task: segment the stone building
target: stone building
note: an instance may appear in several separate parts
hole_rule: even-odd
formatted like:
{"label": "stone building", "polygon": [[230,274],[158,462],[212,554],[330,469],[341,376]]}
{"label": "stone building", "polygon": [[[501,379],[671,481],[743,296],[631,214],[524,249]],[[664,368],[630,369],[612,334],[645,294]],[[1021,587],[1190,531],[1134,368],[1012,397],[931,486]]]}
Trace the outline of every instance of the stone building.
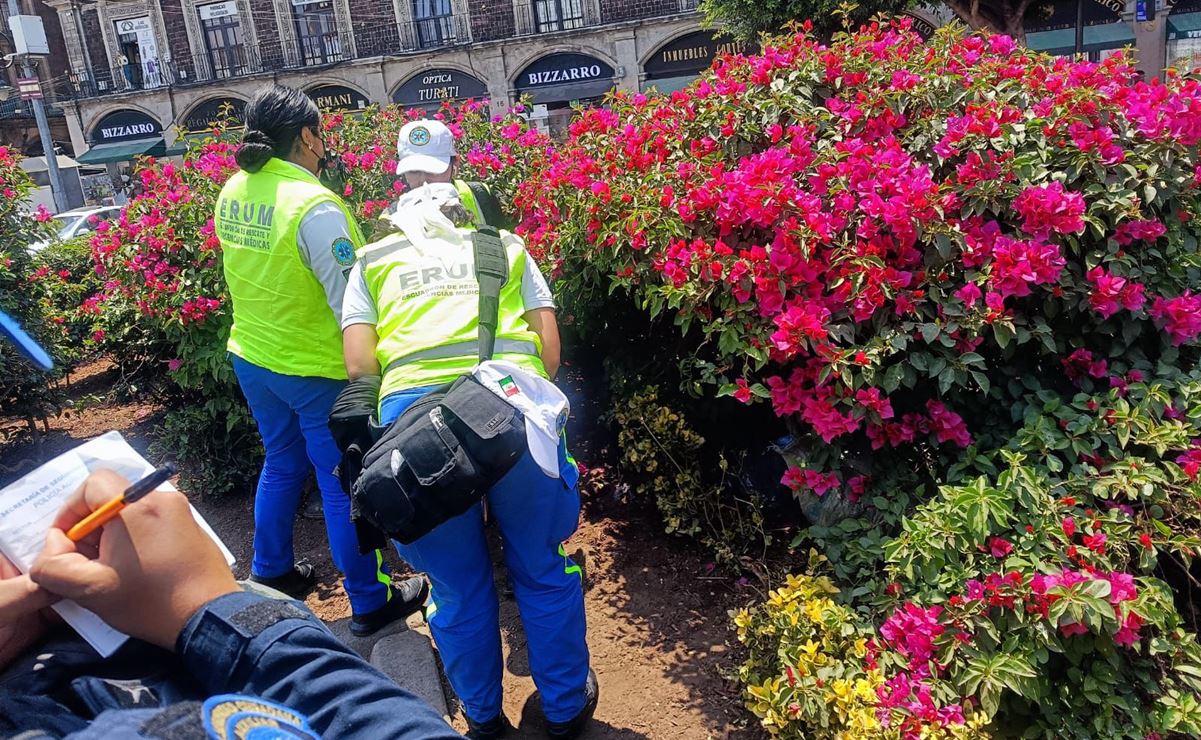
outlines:
{"label": "stone building", "polygon": [[203,130],[226,104],[237,112],[260,86],[275,82],[306,90],[324,110],[354,111],[379,102],[436,108],[445,99],[488,98],[501,110],[523,95],[532,98],[541,124],[555,131],[569,118],[571,104],[599,99],[607,90],[676,89],[708,66],[725,39],[701,28],[695,0],[119,0],[44,0],[58,11],[75,88],[73,100],[63,102],[74,148],[85,163],[117,163],[143,153],[168,153],[182,131]]}

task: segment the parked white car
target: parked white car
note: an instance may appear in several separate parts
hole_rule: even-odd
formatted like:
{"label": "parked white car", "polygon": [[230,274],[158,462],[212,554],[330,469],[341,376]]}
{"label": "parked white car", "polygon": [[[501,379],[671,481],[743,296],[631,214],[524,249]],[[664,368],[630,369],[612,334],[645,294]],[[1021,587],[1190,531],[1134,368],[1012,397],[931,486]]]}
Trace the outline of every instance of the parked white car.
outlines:
{"label": "parked white car", "polygon": [[36,253],[55,242],[64,242],[94,230],[96,223],[114,218],[121,212],[121,206],[90,206],[64,212],[55,216],[54,223],[58,230],[55,236],[48,240],[41,240],[29,244],[28,248],[30,253]]}

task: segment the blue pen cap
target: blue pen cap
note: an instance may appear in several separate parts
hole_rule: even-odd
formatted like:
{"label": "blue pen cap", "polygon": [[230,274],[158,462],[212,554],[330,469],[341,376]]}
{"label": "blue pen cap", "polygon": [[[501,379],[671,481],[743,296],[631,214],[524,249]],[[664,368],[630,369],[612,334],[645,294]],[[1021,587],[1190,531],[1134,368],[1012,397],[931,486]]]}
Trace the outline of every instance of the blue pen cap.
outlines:
{"label": "blue pen cap", "polygon": [[0,332],[18,347],[21,353],[43,370],[51,370],[53,366],[53,361],[43,348],[12,318],[4,312],[0,310]]}

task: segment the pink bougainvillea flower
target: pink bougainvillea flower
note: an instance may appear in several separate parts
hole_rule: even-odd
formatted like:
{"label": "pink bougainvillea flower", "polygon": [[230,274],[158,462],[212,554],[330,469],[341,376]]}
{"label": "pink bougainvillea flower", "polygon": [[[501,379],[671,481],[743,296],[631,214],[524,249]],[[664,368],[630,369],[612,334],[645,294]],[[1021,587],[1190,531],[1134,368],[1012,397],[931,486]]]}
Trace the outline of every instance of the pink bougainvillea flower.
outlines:
{"label": "pink bougainvillea flower", "polygon": [[1133,220],[1120,223],[1114,233],[1114,241],[1122,246],[1128,246],[1137,241],[1153,241],[1166,234],[1166,228],[1163,223],[1157,220]]}
{"label": "pink bougainvillea flower", "polygon": [[1038,239],[1044,239],[1053,234],[1078,234],[1084,230],[1085,224],[1083,217],[1086,211],[1086,204],[1081,194],[1065,190],[1062,183],[1056,181],[1044,185],[1027,187],[1014,201],[1013,207],[1022,218],[1022,229],[1028,234]]}
{"label": "pink bougainvillea flower", "polygon": [[1149,313],[1169,335],[1173,344],[1178,346],[1196,339],[1201,333],[1201,295],[1194,295],[1188,290],[1179,296],[1170,299],[1162,297],[1156,298]]}
{"label": "pink bougainvillea flower", "polygon": [[1146,300],[1144,293],[1145,286],[1108,272],[1098,266],[1088,272],[1087,277],[1092,286],[1089,298],[1090,306],[1105,318],[1109,318],[1124,308],[1131,311],[1136,311],[1142,308]]}
{"label": "pink bougainvillea flower", "polygon": [[1068,378],[1074,382],[1078,382],[1085,377],[1102,378],[1108,376],[1108,368],[1107,361],[1097,358],[1088,350],[1081,348],[1076,350],[1066,358],[1061,363]]}
{"label": "pink bougainvillea flower", "polygon": [[955,296],[961,300],[965,306],[970,307],[974,306],[982,297],[982,293],[979,287],[973,283],[968,283],[955,292]]}
{"label": "pink bougainvillea flower", "polygon": [[999,236],[993,252],[993,260],[990,283],[996,292],[1003,296],[1025,296],[1030,294],[1031,286],[1057,282],[1066,262],[1057,245],[1037,242],[1014,240]]}
{"label": "pink bougainvillea flower", "polygon": [[1007,556],[1013,551],[1013,545],[1008,541],[1000,537],[992,537],[989,542],[990,553],[994,557],[999,559]]}
{"label": "pink bougainvillea flower", "polygon": [[1175,461],[1190,480],[1196,481],[1201,470],[1201,440],[1193,440],[1193,446],[1181,455],[1176,458]]}
{"label": "pink bougainvillea flower", "polygon": [[1060,624],[1060,630],[1064,637],[1070,637],[1076,635],[1080,635],[1087,634],[1089,631],[1085,625],[1075,622],[1070,622],[1068,623]]}
{"label": "pink bougainvillea flower", "polygon": [[1073,538],[1077,530],[1075,521],[1073,517],[1069,516],[1064,518],[1062,525],[1062,529],[1064,533],[1069,539]]}
{"label": "pink bougainvillea flower", "polygon": [[1104,554],[1107,541],[1107,537],[1104,533],[1096,532],[1096,533],[1082,536],[1082,543],[1089,549],[1098,554]]}
{"label": "pink bougainvillea flower", "polygon": [[964,449],[972,444],[972,438],[961,416],[950,410],[940,401],[931,399],[926,404],[929,415],[930,430],[936,437],[939,442],[953,442]]}
{"label": "pink bougainvillea flower", "polygon": [[1121,626],[1113,637],[1115,644],[1126,647],[1132,647],[1137,643],[1140,638],[1139,632],[1144,624],[1143,619],[1131,610],[1122,621]]}

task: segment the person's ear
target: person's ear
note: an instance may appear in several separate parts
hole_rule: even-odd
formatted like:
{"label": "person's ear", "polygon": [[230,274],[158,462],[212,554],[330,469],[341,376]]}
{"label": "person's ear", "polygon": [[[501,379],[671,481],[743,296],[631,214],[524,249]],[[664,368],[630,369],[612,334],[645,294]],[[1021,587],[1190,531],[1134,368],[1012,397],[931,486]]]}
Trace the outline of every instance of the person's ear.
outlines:
{"label": "person's ear", "polygon": [[323,156],[324,152],[324,145],[319,135],[315,129],[311,127],[306,127],[301,130],[301,138],[306,148],[316,156]]}

